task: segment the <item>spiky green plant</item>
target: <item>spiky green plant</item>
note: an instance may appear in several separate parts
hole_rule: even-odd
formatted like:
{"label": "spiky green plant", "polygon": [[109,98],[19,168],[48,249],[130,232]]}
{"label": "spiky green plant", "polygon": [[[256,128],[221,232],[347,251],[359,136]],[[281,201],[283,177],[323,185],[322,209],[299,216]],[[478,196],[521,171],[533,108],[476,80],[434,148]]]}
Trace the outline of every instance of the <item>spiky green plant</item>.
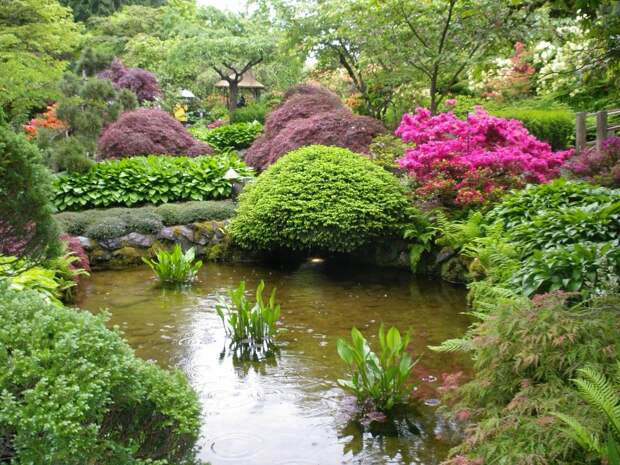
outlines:
{"label": "spiky green plant", "polygon": [[202,261],[195,259],[195,251],[192,247],[184,253],[180,245],[176,244],[171,251],[161,250],[157,252],[154,260],[145,258],[142,259],[155,273],[163,285],[173,285],[186,284],[193,281],[202,265]]}
{"label": "spiky green plant", "polygon": [[246,286],[243,280],[237,288],[229,293],[230,303],[222,298],[220,304],[216,306],[216,310],[223,324],[227,334],[232,340],[232,344],[236,346],[243,346],[243,353],[256,355],[273,347],[275,337],[278,331],[277,324],[281,315],[280,305],[275,302],[276,288],[273,289],[268,300],[264,301],[263,294],[265,283],[261,280],[256,291],[256,302],[251,302],[245,295]]}
{"label": "spiky green plant", "polygon": [[410,341],[409,331],[402,338],[398,328],[392,327],[386,332],[382,323],[378,332],[380,347],[379,355],[372,351],[368,342],[359,330],[354,327],[351,332],[352,344],[342,339],[337,340],[337,350],[340,357],[352,369],[352,378],[347,380],[342,379],[338,380],[338,384],[355,395],[360,403],[371,400],[376,408],[383,411],[389,411],[396,405],[406,401],[411,388],[407,383],[408,377],[416,363],[406,351]]}
{"label": "spiky green plant", "polygon": [[577,390],[586,401],[608,420],[608,432],[605,438],[591,431],[574,417],[559,413],[553,414],[565,424],[563,431],[573,439],[583,448],[589,452],[597,454],[603,459],[607,460],[607,465],[620,465],[620,448],[618,444],[620,437],[620,359],[616,366],[616,372],[612,380],[608,379],[602,372],[590,367],[579,369],[580,378],[574,380]]}

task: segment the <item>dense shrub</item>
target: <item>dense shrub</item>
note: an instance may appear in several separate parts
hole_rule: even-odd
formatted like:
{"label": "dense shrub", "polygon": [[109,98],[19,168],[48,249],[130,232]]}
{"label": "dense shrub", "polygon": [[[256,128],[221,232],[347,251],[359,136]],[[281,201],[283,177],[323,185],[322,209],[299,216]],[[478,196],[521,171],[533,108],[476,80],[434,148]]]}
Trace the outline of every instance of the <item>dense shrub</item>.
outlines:
{"label": "dense shrub", "polygon": [[208,143],[212,147],[219,152],[224,152],[230,150],[236,150],[248,148],[263,130],[263,126],[258,122],[251,122],[247,123],[238,123],[219,126],[215,128],[196,127],[189,130],[198,139]]}
{"label": "dense shrub", "polygon": [[0,291],[0,318],[3,323],[0,332],[0,389],[2,400],[0,411],[0,451],[4,460],[14,463],[81,465],[85,463],[105,465],[146,464],[158,459],[180,464],[189,454],[198,435],[200,413],[197,397],[179,372],[170,373],[137,358],[119,333],[105,329],[105,315],[93,316],[88,312],[56,307],[46,303],[36,294],[30,291],[14,292],[3,287]]}
{"label": "dense shrub", "polygon": [[[70,268],[73,270],[82,270],[89,273],[91,270],[89,259],[85,251],[78,238],[65,234],[64,234],[59,237],[64,244],[68,254],[77,259],[70,263]],[[75,275],[76,282],[79,281],[79,275]]]}
{"label": "dense shrub", "polygon": [[433,116],[428,109],[418,108],[414,114],[406,114],[396,132],[406,142],[416,143],[415,147],[409,148],[400,162],[401,166],[409,171],[419,186],[416,192],[424,199],[436,200],[447,206],[480,204],[496,199],[508,189],[522,187],[527,183],[544,183],[560,175],[561,166],[572,152],[552,152],[550,146],[530,135],[521,122],[494,117],[479,108],[465,120],[460,120],[451,112]]}
{"label": "dense shrub", "polygon": [[406,144],[399,138],[389,134],[385,134],[377,136],[373,139],[372,143],[369,147],[369,157],[373,162],[387,170],[393,172],[398,171],[399,167],[397,160],[403,157],[405,151],[410,145]]}
{"label": "dense shrub", "polygon": [[54,184],[54,203],[59,210],[77,210],[101,207],[138,205],[147,203],[158,204],[178,201],[224,199],[232,194],[232,182],[223,178],[226,171],[232,168],[244,176],[252,173],[235,157],[230,156],[189,158],[185,157],[164,157],[148,156],[98,163],[85,173],[57,177]]}
{"label": "dense shrub", "polygon": [[194,139],[183,126],[166,112],[156,109],[142,109],[125,113],[114,123],[108,126],[103,132],[98,143],[98,153],[100,159],[120,158],[153,154],[194,156],[212,153],[211,147]]}
{"label": "dense shrub", "polygon": [[620,137],[612,137],[604,140],[600,151],[595,148],[589,149],[581,153],[573,159],[567,164],[567,169],[574,176],[578,178],[584,179],[592,183],[612,187],[620,187]]}
{"label": "dense shrub", "polygon": [[43,165],[39,151],[21,135],[16,134],[6,127],[0,125],[0,254],[26,256],[34,258],[54,256],[60,254],[60,244],[58,240],[58,230],[52,216],[52,206],[49,200],[49,193],[51,189],[51,177]]}
{"label": "dense shrub", "polygon": [[165,226],[181,225],[210,220],[218,221],[231,218],[235,210],[235,205],[232,201],[225,200],[221,201],[193,201],[182,203],[168,203],[156,207],[150,206],[135,208],[115,208],[95,210],[88,210],[80,212],[64,212],[57,214],[55,218],[66,233],[77,236],[96,234],[98,239],[108,239],[121,236],[127,232],[140,232],[146,234],[158,233]]}
{"label": "dense shrub", "polygon": [[283,102],[267,116],[264,135],[256,140],[247,152],[245,160],[251,165],[259,169],[264,169],[284,154],[303,146],[315,144],[343,147],[361,153],[368,153],[368,147],[375,136],[386,131],[380,122],[369,117],[355,115],[345,107],[337,96],[329,91],[318,86],[304,85],[295,87],[285,94]]}
{"label": "dense shrub", "polygon": [[250,123],[256,121],[262,124],[265,124],[266,115],[268,111],[268,106],[263,103],[258,102],[254,103],[251,103],[245,106],[246,107],[237,108],[235,112],[232,117],[231,123]]}
{"label": "dense shrub", "polygon": [[490,112],[494,115],[502,118],[519,120],[532,135],[541,140],[550,144],[553,150],[560,150],[565,149],[571,145],[575,135],[575,116],[572,111],[565,109],[542,109],[515,107],[514,108],[508,107]]}
{"label": "dense shrub", "polygon": [[584,422],[592,432],[600,433],[604,429],[605,421],[574,392],[572,382],[579,368],[587,365],[607,373],[614,372],[617,358],[618,297],[599,299],[590,305],[573,307],[565,303],[570,294],[556,293],[537,297],[534,301],[523,300],[509,305],[498,305],[490,314],[474,325],[466,339],[443,344],[445,348],[465,350],[470,354],[474,363],[475,377],[457,389],[451,389],[447,396],[452,414],[457,420],[471,422],[465,433],[464,441],[452,452],[454,457],[450,464],[496,463],[501,464],[540,464],[593,465],[601,462],[586,455],[574,440],[558,432],[562,424],[553,414],[557,412],[568,414]]}
{"label": "dense shrub", "polygon": [[264,250],[285,249],[309,251],[350,252],[373,242],[402,236],[402,230],[409,217],[408,202],[403,189],[394,177],[364,157],[342,148],[318,146],[308,146],[289,153],[266,171],[241,194],[237,213],[231,225],[233,239],[244,248]]}
{"label": "dense shrub", "polygon": [[139,102],[150,101],[161,95],[159,84],[155,75],[141,68],[126,68],[120,60],[114,59],[109,68],[98,75],[99,78],[110,80],[117,89],[127,89],[133,92],[136,96]]}

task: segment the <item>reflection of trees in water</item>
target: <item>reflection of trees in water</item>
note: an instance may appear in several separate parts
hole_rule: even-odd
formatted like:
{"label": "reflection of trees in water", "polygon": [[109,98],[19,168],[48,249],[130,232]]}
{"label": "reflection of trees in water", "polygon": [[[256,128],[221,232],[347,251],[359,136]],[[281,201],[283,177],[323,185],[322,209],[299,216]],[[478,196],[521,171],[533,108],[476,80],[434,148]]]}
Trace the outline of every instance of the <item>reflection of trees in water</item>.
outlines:
{"label": "reflection of trees in water", "polygon": [[[427,465],[433,465],[438,464],[445,459],[449,449],[458,442],[457,438],[459,431],[455,424],[447,420],[435,411],[426,412],[406,406],[393,409],[387,416],[370,412],[358,412],[339,430],[339,438],[343,446],[343,453],[355,456],[369,457],[384,456],[403,464],[420,463]],[[428,447],[431,443],[435,447]]]}

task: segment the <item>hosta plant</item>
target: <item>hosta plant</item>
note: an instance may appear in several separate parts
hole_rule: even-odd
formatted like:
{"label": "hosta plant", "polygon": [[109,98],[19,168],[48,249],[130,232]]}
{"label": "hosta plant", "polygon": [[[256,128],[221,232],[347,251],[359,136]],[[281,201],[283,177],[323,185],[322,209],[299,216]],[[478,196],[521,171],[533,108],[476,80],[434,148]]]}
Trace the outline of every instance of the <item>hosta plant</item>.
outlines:
{"label": "hosta plant", "polygon": [[191,283],[195,279],[198,272],[202,265],[202,261],[195,259],[195,251],[193,247],[184,252],[179,244],[175,244],[171,251],[161,250],[156,253],[155,259],[151,259],[143,258],[143,260],[155,273],[163,285],[175,285]]}
{"label": "hosta plant", "polygon": [[241,352],[253,358],[257,358],[263,353],[267,354],[275,347],[274,342],[278,329],[277,324],[281,315],[280,305],[275,302],[276,288],[272,290],[268,300],[264,299],[263,294],[265,283],[261,280],[256,291],[256,299],[254,303],[245,296],[246,284],[242,281],[236,289],[229,293],[230,302],[222,299],[216,310],[221,319],[228,337],[232,340],[232,345]]}
{"label": "hosta plant", "polygon": [[396,405],[406,402],[411,388],[407,381],[412,370],[416,363],[407,351],[410,340],[410,332],[402,336],[397,328],[393,327],[386,332],[382,323],[379,330],[378,335],[381,350],[378,354],[372,351],[368,342],[359,330],[354,327],[351,332],[351,343],[339,338],[337,342],[337,350],[340,357],[350,368],[352,372],[351,379],[342,379],[338,380],[339,385],[356,396],[360,403],[364,403],[370,400],[378,410],[389,411]]}

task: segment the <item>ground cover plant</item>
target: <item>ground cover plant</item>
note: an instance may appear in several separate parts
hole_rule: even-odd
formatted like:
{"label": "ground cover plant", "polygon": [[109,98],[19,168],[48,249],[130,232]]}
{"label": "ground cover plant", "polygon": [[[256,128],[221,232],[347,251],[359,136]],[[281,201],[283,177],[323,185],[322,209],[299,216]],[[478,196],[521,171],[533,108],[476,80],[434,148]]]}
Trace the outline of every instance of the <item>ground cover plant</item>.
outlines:
{"label": "ground cover plant", "polygon": [[98,141],[97,150],[99,159],[113,159],[138,156],[151,155],[199,156],[214,152],[208,145],[193,138],[184,126],[163,110],[141,108],[136,110],[124,113],[118,120],[105,128]]}
{"label": "ground cover plant", "polygon": [[202,260],[195,260],[195,249],[191,248],[184,252],[179,244],[175,244],[171,251],[163,250],[156,251],[154,258],[142,258],[143,262],[148,265],[158,278],[161,284],[165,286],[172,286],[188,284],[195,280],[198,272],[202,266]]}
{"label": "ground cover plant", "polygon": [[249,149],[245,158],[249,165],[262,170],[266,168],[286,153],[303,146],[317,144],[343,147],[359,153],[366,153],[374,137],[386,131],[380,122],[368,117],[355,115],[348,109],[344,105],[336,95],[326,89],[310,85],[293,87],[284,96],[281,104],[267,116],[264,135],[258,138]]}
{"label": "ground cover plant", "polygon": [[406,383],[416,363],[407,352],[410,341],[410,334],[401,335],[397,328],[392,327],[386,332],[382,323],[378,332],[380,352],[376,353],[372,351],[368,341],[358,329],[354,327],[351,331],[351,344],[343,339],[338,339],[337,348],[339,356],[349,367],[352,372],[352,378],[338,380],[339,385],[356,396],[359,403],[363,404],[368,401],[372,401],[373,407],[381,411],[389,411],[396,405],[407,402],[412,386]]}
{"label": "ground cover plant", "polygon": [[231,168],[243,175],[250,175],[250,171],[235,156],[223,155],[216,157],[139,157],[98,163],[85,173],[60,176],[55,179],[53,201],[58,210],[74,210],[115,206],[135,206],[147,203],[158,204],[190,200],[211,200],[229,198],[232,192],[232,182],[223,178],[226,171]]}
{"label": "ground cover plant", "polygon": [[155,365],[137,358],[118,332],[105,329],[105,314],[97,316],[47,303],[34,291],[13,291],[0,282],[0,316],[3,322],[0,332],[0,362],[4,368],[0,374],[0,389],[2,400],[0,411],[0,451],[2,458],[14,463],[115,464],[181,463],[191,456],[193,447],[198,435],[200,411],[196,396],[181,373],[165,371]]}
{"label": "ground cover plant", "polygon": [[[233,202],[228,200],[218,201],[194,201],[179,203],[168,203],[157,206],[151,206],[128,208],[117,208],[62,212],[54,216],[63,231],[74,236],[84,236],[89,231],[98,231],[98,239],[108,239],[120,236],[127,232],[137,232],[147,234],[157,233],[165,226],[183,225],[210,220],[219,221],[231,218],[236,210]],[[118,225],[118,232],[113,229],[106,231],[105,224],[111,224]]]}
{"label": "ground cover plant", "polygon": [[289,153],[258,177],[240,196],[238,211],[231,224],[231,231],[234,241],[243,248],[267,251],[274,251],[279,249],[300,251],[305,254],[311,251],[340,252],[350,252],[372,244],[376,241],[402,237],[404,227],[413,213],[403,189],[396,178],[366,158],[342,148],[319,146],[308,146]]}
{"label": "ground cover plant", "polygon": [[396,133],[406,142],[415,143],[414,147],[407,149],[404,156],[398,163],[414,177],[418,185],[416,192],[418,196],[450,207],[479,205],[496,200],[505,192],[514,188],[522,188],[528,183],[544,183],[560,175],[560,169],[572,152],[552,152],[551,147],[531,136],[522,124],[515,120],[507,120],[492,116],[479,108],[465,120],[460,120],[451,112],[434,115],[427,109],[418,108],[415,113],[405,115]]}

